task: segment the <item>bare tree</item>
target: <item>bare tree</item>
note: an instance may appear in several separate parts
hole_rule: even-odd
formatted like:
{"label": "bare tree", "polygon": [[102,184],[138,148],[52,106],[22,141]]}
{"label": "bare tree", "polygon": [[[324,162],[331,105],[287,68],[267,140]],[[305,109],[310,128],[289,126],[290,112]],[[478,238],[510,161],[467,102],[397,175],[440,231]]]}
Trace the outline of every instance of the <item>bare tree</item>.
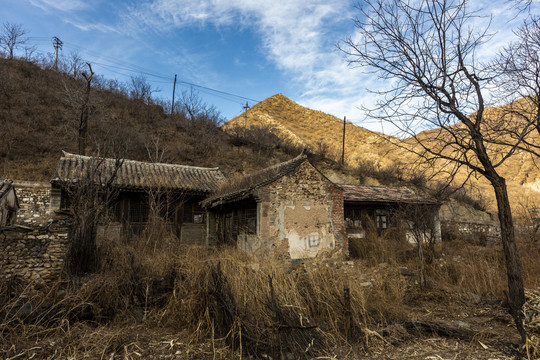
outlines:
{"label": "bare tree", "polygon": [[84,72],[83,71],[82,75],[86,81],[86,89],[83,103],[82,104],[80,114],[79,131],[78,144],[79,154],[84,155],[86,154],[87,137],[88,121],[88,115],[89,111],[88,108],[89,96],[90,98],[91,83],[94,73],[90,64],[87,63],[90,73],[89,75]]}
{"label": "bare tree", "polygon": [[136,100],[140,100],[148,104],[151,103],[152,89],[151,85],[148,82],[145,76],[142,75],[134,77],[131,77],[131,82],[130,97]]}
{"label": "bare tree", "polygon": [[84,66],[85,67],[86,63],[80,54],[76,52],[71,52],[68,58],[62,60],[60,65],[61,67],[61,72],[72,76],[76,79],[81,78],[83,71]]}
{"label": "bare tree", "polygon": [[[380,98],[376,106],[367,112],[370,116],[390,122],[413,140],[407,149],[419,155],[423,161],[443,163],[451,178],[463,168],[470,174],[478,174],[488,180],[496,196],[502,243],[505,256],[509,295],[509,308],[523,342],[526,341],[522,310],[525,299],[521,266],[514,235],[514,227],[505,179],[499,173],[498,167],[516,151],[531,129],[527,126],[521,129],[520,135],[511,145],[494,149],[487,146],[502,135],[500,122],[490,121],[486,113],[486,89],[490,80],[476,58],[476,50],[490,38],[486,28],[479,31],[475,28],[478,17],[467,9],[465,0],[422,0],[414,2],[394,0],[371,0],[360,10],[361,16],[354,21],[359,33],[343,42],[339,47],[347,54],[350,64],[369,68],[380,77],[388,88],[379,92]],[[421,133],[421,129],[432,129]]]}
{"label": "bare tree", "polygon": [[18,47],[25,44],[27,40],[24,36],[26,34],[26,30],[19,24],[14,24],[7,22],[3,22],[0,34],[0,46],[8,52],[8,58],[13,60],[14,54],[14,50]]}
{"label": "bare tree", "polygon": [[100,157],[88,157],[82,156],[79,161],[79,165],[69,174],[60,166],[53,183],[61,188],[66,195],[65,205],[72,215],[71,236],[71,241],[67,256],[67,267],[70,272],[76,274],[84,274],[94,271],[98,264],[96,240],[98,225],[102,218],[108,211],[118,195],[118,189],[113,186],[118,172],[124,162],[118,156],[114,159],[107,159]]}
{"label": "bare tree", "polygon": [[[535,129],[540,135],[540,17],[532,17],[526,21],[515,33],[518,39],[503,49],[494,62],[494,71],[497,76],[496,81],[501,101],[508,104],[503,110],[506,117],[517,119],[521,127],[525,124]],[[539,145],[524,138],[524,143],[533,151],[540,149]],[[513,127],[512,138],[516,139],[521,135],[520,128]]]}
{"label": "bare tree", "polygon": [[190,88],[189,92],[183,90],[180,98],[175,107],[179,107],[178,112],[182,114],[187,118],[193,121],[200,121],[216,125],[220,125],[223,121],[219,112],[215,107],[204,102],[200,97],[199,93]]}

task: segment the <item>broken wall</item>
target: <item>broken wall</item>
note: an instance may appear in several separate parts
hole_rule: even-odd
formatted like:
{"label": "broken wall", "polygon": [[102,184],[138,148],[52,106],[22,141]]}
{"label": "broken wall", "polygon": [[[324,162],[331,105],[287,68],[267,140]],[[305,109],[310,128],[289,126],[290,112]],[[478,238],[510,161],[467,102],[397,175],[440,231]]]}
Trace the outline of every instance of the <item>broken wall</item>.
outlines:
{"label": "broken wall", "polygon": [[16,223],[21,225],[33,227],[46,225],[54,210],[59,209],[59,196],[53,197],[50,183],[14,180],[14,185],[20,207],[17,216]]}
{"label": "broken wall", "polygon": [[33,228],[20,226],[13,226],[0,229],[0,279],[8,280],[17,278],[25,281],[44,282],[49,282],[57,279],[64,267],[64,261],[69,243],[69,222],[57,221],[46,227],[37,227]]}
{"label": "broken wall", "polygon": [[312,258],[324,252],[347,254],[347,240],[343,217],[343,192],[329,181],[308,162],[304,162],[295,173],[285,176],[266,186],[257,190],[254,194],[258,200],[259,224],[257,245],[250,241],[253,249],[255,244],[258,249],[265,251],[273,249],[276,255],[293,259]]}

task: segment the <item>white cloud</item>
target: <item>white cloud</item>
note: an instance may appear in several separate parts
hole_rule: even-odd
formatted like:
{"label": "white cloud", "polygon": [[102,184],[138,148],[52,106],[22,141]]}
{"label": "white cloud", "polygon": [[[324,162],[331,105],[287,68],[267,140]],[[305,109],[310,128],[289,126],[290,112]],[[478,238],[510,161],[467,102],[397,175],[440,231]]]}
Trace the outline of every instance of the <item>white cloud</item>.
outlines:
{"label": "white cloud", "polygon": [[83,31],[97,31],[105,33],[120,33],[120,31],[114,26],[104,24],[100,23],[92,23],[90,24],[82,22],[77,22],[73,20],[69,19],[66,19],[65,22],[74,26],[79,29]]}
{"label": "white cloud", "polygon": [[263,2],[256,0],[156,0],[143,4],[131,9],[128,22],[140,21],[144,24],[154,28],[173,27],[185,27],[195,25],[213,25],[217,27],[227,26],[250,27],[255,28],[260,35],[268,56],[275,62],[278,67],[285,70],[302,71],[310,68],[319,61],[320,48],[326,32],[329,32],[335,23],[346,18],[347,0],[314,0],[310,1],[298,0]]}
{"label": "white cloud", "polygon": [[[202,26],[254,28],[260,36],[263,48],[267,57],[290,78],[294,88],[300,93],[299,103],[340,117],[345,116],[373,130],[381,131],[380,123],[364,122],[365,113],[359,109],[363,106],[369,107],[375,104],[376,96],[366,89],[377,90],[389,83],[347,65],[343,54],[338,51],[334,44],[350,35],[354,37],[359,35],[351,30],[351,19],[355,14],[350,0],[278,0],[274,1],[246,0],[151,0],[131,8],[127,17],[129,25],[148,27],[154,30],[161,29],[195,26]],[[489,58],[513,38],[512,29],[519,25],[520,21],[517,13],[506,0],[495,0],[487,6],[484,0],[472,0],[469,8],[492,16],[491,29],[495,34],[489,44],[479,49],[477,55],[483,59]],[[343,23],[349,24],[348,28],[351,33],[343,33],[338,29],[344,29]],[[477,18],[477,25],[486,23],[486,18]]]}
{"label": "white cloud", "polygon": [[89,5],[87,1],[79,0],[30,0],[30,3],[34,6],[38,7],[44,11],[59,10],[59,11],[68,12],[89,8]]}

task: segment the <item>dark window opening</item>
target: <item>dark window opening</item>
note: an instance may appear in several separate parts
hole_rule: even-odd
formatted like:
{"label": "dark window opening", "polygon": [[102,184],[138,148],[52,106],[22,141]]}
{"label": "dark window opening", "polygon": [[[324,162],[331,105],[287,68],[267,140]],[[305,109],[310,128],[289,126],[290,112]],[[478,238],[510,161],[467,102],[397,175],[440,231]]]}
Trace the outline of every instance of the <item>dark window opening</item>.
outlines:
{"label": "dark window opening", "polygon": [[205,224],[205,212],[203,208],[197,203],[186,203],[183,208],[183,223]]}

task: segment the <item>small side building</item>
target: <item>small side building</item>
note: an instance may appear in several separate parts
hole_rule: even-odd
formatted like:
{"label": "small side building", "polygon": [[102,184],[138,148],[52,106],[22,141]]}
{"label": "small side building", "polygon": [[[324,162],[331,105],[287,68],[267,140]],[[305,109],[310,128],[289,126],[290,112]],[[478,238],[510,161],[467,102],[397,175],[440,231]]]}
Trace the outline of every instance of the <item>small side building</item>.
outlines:
{"label": "small side building", "polygon": [[[95,201],[98,206],[106,205],[106,217],[97,233],[109,237],[141,233],[154,216],[159,217],[161,224],[177,235],[186,244],[206,245],[206,211],[198,204],[212,192],[216,191],[225,178],[219,169],[160,163],[150,163],[132,160],[104,158],[76,155],[65,152],[58,163],[55,176],[52,180],[52,202],[59,203],[61,208],[73,207],[76,201]],[[96,185],[99,189],[99,195],[95,191]]]}
{"label": "small side building", "polygon": [[280,258],[300,259],[314,257],[324,252],[346,254],[348,247],[343,215],[343,190],[330,181],[310,163],[304,154],[295,158],[268,168],[227,185],[201,203],[208,211],[208,237],[210,245],[230,244],[246,250],[261,254],[272,254]]}
{"label": "small side building", "polygon": [[424,242],[441,242],[441,227],[439,217],[440,204],[434,199],[419,194],[407,187],[392,187],[357,185],[344,185],[340,185],[344,192],[344,209],[346,229],[350,239],[361,239],[366,238],[366,234],[371,231],[381,235],[392,231],[394,236],[402,236],[411,243],[415,243],[420,240]]}
{"label": "small side building", "polygon": [[19,204],[16,192],[12,180],[6,178],[4,179],[0,179],[0,227],[12,225],[14,224],[16,219],[17,213],[19,209]]}

